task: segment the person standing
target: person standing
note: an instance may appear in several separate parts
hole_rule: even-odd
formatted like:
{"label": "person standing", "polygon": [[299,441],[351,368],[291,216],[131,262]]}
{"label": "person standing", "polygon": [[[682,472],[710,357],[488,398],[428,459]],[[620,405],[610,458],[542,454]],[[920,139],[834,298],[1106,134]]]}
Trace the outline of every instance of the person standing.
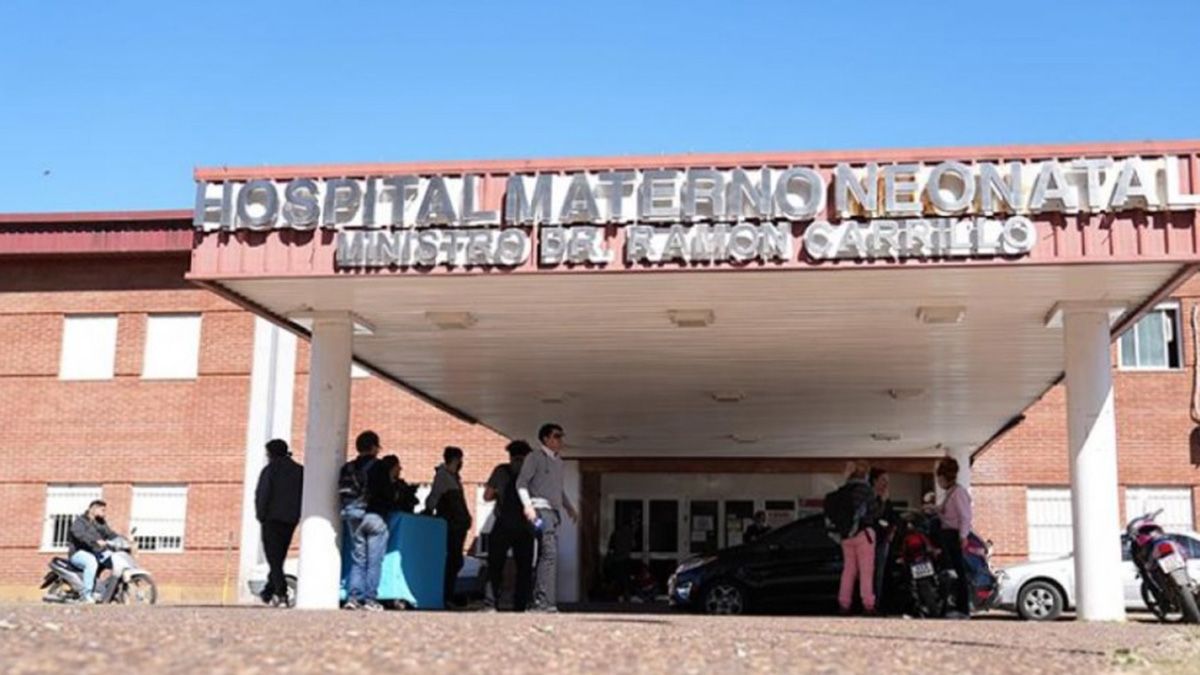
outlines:
{"label": "person standing", "polygon": [[557,612],[556,603],[558,528],[561,524],[561,512],[565,511],[573,521],[577,520],[577,512],[564,491],[563,484],[564,465],[560,454],[565,442],[564,429],[559,424],[547,423],[540,428],[538,435],[540,448],[533,451],[525,458],[517,479],[517,487],[526,519],[535,526],[539,543],[535,577],[535,588],[532,610],[542,612]]}
{"label": "person standing", "polygon": [[488,540],[488,569],[491,594],[488,600],[492,609],[497,608],[502,594],[504,572],[510,549],[516,566],[516,578],[513,607],[514,611],[522,612],[527,609],[531,597],[534,536],[530,524],[524,517],[522,503],[516,487],[516,481],[524,460],[532,452],[532,448],[525,440],[514,440],[505,447],[510,461],[496,466],[487,482],[483,500],[496,503],[493,513],[493,523]]}
{"label": "person standing", "polygon": [[111,553],[108,549],[111,541],[120,536],[106,523],[106,503],[102,500],[93,500],[84,513],[74,518],[68,532],[69,558],[70,562],[82,570],[83,585],[81,601],[86,604],[93,604],[96,600],[94,593],[96,577],[101,566],[109,564]]}
{"label": "person standing", "polygon": [[874,588],[875,534],[869,522],[869,511],[876,496],[868,481],[869,466],[867,462],[859,460],[852,463],[846,483],[828,497],[826,507],[842,539],[841,544],[844,562],[838,597],[839,609],[842,614],[848,614],[851,608],[855,583],[857,580],[864,611],[868,614],[874,614],[876,606]]}
{"label": "person standing", "polygon": [[464,563],[464,544],[472,523],[472,519],[466,501],[460,475],[464,460],[464,453],[459,447],[449,446],[444,449],[443,463],[437,467],[425,507],[425,514],[443,518],[447,524],[446,558],[444,578],[444,602],[448,608],[455,603],[454,590],[457,576]]}
{"label": "person standing", "polygon": [[[342,506],[341,516],[352,542],[351,565],[347,587],[347,600],[343,608],[350,610],[365,609],[371,611],[383,610],[382,606],[376,601],[382,560],[382,550],[386,546],[387,528],[384,519],[367,512],[368,488],[368,472],[376,461],[381,448],[378,434],[372,431],[364,431],[357,436],[355,443],[358,456],[344,465],[339,473],[338,490]],[[373,552],[378,558],[370,557]]]}
{"label": "person standing", "polygon": [[260,473],[255,495],[256,517],[260,524],[262,546],[269,568],[268,582],[261,595],[263,603],[287,606],[287,586],[284,571],[284,562],[300,517],[303,482],[303,467],[292,459],[287,442],[281,439],[274,439],[265,444],[269,462]]}
{"label": "person standing", "polygon": [[883,598],[883,590],[888,558],[895,529],[900,519],[890,499],[890,477],[885,469],[872,468],[869,473],[869,482],[874,492],[874,500],[869,518],[875,529],[876,544],[875,548],[874,591],[877,603]]}
{"label": "person standing", "polygon": [[940,521],[937,543],[947,557],[947,563],[956,573],[959,581],[953,589],[957,609],[946,613],[947,618],[970,619],[970,600],[971,577],[967,568],[964,552],[972,526],[972,504],[968,489],[958,484],[959,464],[954,458],[946,457],[939,461],[935,473],[938,484],[945,492],[943,501],[937,510]]}
{"label": "person standing", "polygon": [[771,529],[767,522],[767,513],[763,510],[759,510],[754,514],[752,522],[746,529],[743,539],[744,543],[749,543],[754,541],[769,532]]}

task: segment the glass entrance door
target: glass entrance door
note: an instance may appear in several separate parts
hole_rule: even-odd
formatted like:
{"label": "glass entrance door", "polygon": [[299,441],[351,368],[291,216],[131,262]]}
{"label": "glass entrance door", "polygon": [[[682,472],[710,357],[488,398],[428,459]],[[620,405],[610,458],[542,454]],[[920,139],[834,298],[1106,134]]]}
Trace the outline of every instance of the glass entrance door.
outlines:
{"label": "glass entrance door", "polygon": [[627,546],[631,553],[631,558],[647,570],[654,579],[658,595],[665,595],[668,580],[687,550],[681,546],[682,534],[687,530],[684,515],[683,500],[677,498],[615,497],[611,498],[611,526],[608,547]]}

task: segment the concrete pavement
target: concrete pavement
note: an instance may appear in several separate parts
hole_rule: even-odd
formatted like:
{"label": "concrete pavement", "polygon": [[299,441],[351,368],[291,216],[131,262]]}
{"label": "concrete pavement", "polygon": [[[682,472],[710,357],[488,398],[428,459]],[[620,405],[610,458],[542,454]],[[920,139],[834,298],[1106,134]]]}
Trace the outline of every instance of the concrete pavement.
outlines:
{"label": "concrete pavement", "polygon": [[1066,621],[1037,625],[999,616],[966,622],[814,617],[710,617],[683,615],[583,614],[533,615],[432,612],[306,612],[244,607],[85,607],[0,605],[0,671],[7,673],[252,673],[497,672],[746,673],[819,672],[932,673],[948,671],[978,673],[1092,673],[1129,670],[1197,672],[1200,662],[1200,628],[1148,623],[1088,624]]}

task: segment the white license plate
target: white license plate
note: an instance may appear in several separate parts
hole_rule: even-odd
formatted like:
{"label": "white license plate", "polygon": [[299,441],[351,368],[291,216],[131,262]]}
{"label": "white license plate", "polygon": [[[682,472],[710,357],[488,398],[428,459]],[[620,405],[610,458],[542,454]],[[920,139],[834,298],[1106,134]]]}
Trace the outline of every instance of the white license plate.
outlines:
{"label": "white license plate", "polygon": [[1185,562],[1181,556],[1177,553],[1174,553],[1159,559],[1158,563],[1163,572],[1169,574],[1177,570],[1185,567]]}
{"label": "white license plate", "polygon": [[932,563],[928,562],[921,562],[911,566],[911,572],[914,579],[920,579],[930,577],[934,575],[934,571]]}

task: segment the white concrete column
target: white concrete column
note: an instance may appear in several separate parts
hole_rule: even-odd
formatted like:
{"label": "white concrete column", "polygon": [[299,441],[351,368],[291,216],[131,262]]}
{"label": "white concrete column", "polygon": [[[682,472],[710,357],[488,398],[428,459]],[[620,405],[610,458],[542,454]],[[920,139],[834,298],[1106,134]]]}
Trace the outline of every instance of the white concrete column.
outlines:
{"label": "white concrete column", "polygon": [[292,417],[296,344],[295,336],[264,319],[256,317],[247,424],[243,490],[243,501],[237,586],[234,592],[239,602],[255,602],[259,600],[249,591],[248,583],[256,568],[264,562],[261,544],[260,526],[255,514],[255,494],[259,474],[266,463],[265,443],[277,437],[290,443]]}
{"label": "white concrete column", "polygon": [[1063,308],[1064,344],[1066,366],[1067,414],[1077,608],[1078,619],[1090,621],[1123,621],[1125,617],[1121,570],[1121,555],[1118,532],[1119,524],[1116,441],[1110,350],[1111,342],[1108,308],[1095,306]]}
{"label": "white concrete column", "polygon": [[300,554],[298,574],[297,607],[304,609],[334,609],[338,608],[341,565],[339,538],[341,525],[336,494],[337,473],[346,459],[351,381],[353,323],[349,312],[317,312],[313,316],[304,459],[304,489],[300,530]]}
{"label": "white concrete column", "polygon": [[[557,598],[559,602],[578,602],[580,598],[580,566],[581,568],[578,521],[572,521],[564,512],[562,523],[558,534],[557,589]],[[576,509],[580,510],[581,494],[581,474],[578,460],[565,460],[564,465],[564,491]],[[578,515],[582,519],[583,515],[581,511]]]}
{"label": "white concrete column", "polygon": [[971,457],[973,448],[964,446],[950,449],[947,451],[947,455],[955,459],[959,465],[958,484],[965,488],[970,492],[972,471],[971,470]]}

